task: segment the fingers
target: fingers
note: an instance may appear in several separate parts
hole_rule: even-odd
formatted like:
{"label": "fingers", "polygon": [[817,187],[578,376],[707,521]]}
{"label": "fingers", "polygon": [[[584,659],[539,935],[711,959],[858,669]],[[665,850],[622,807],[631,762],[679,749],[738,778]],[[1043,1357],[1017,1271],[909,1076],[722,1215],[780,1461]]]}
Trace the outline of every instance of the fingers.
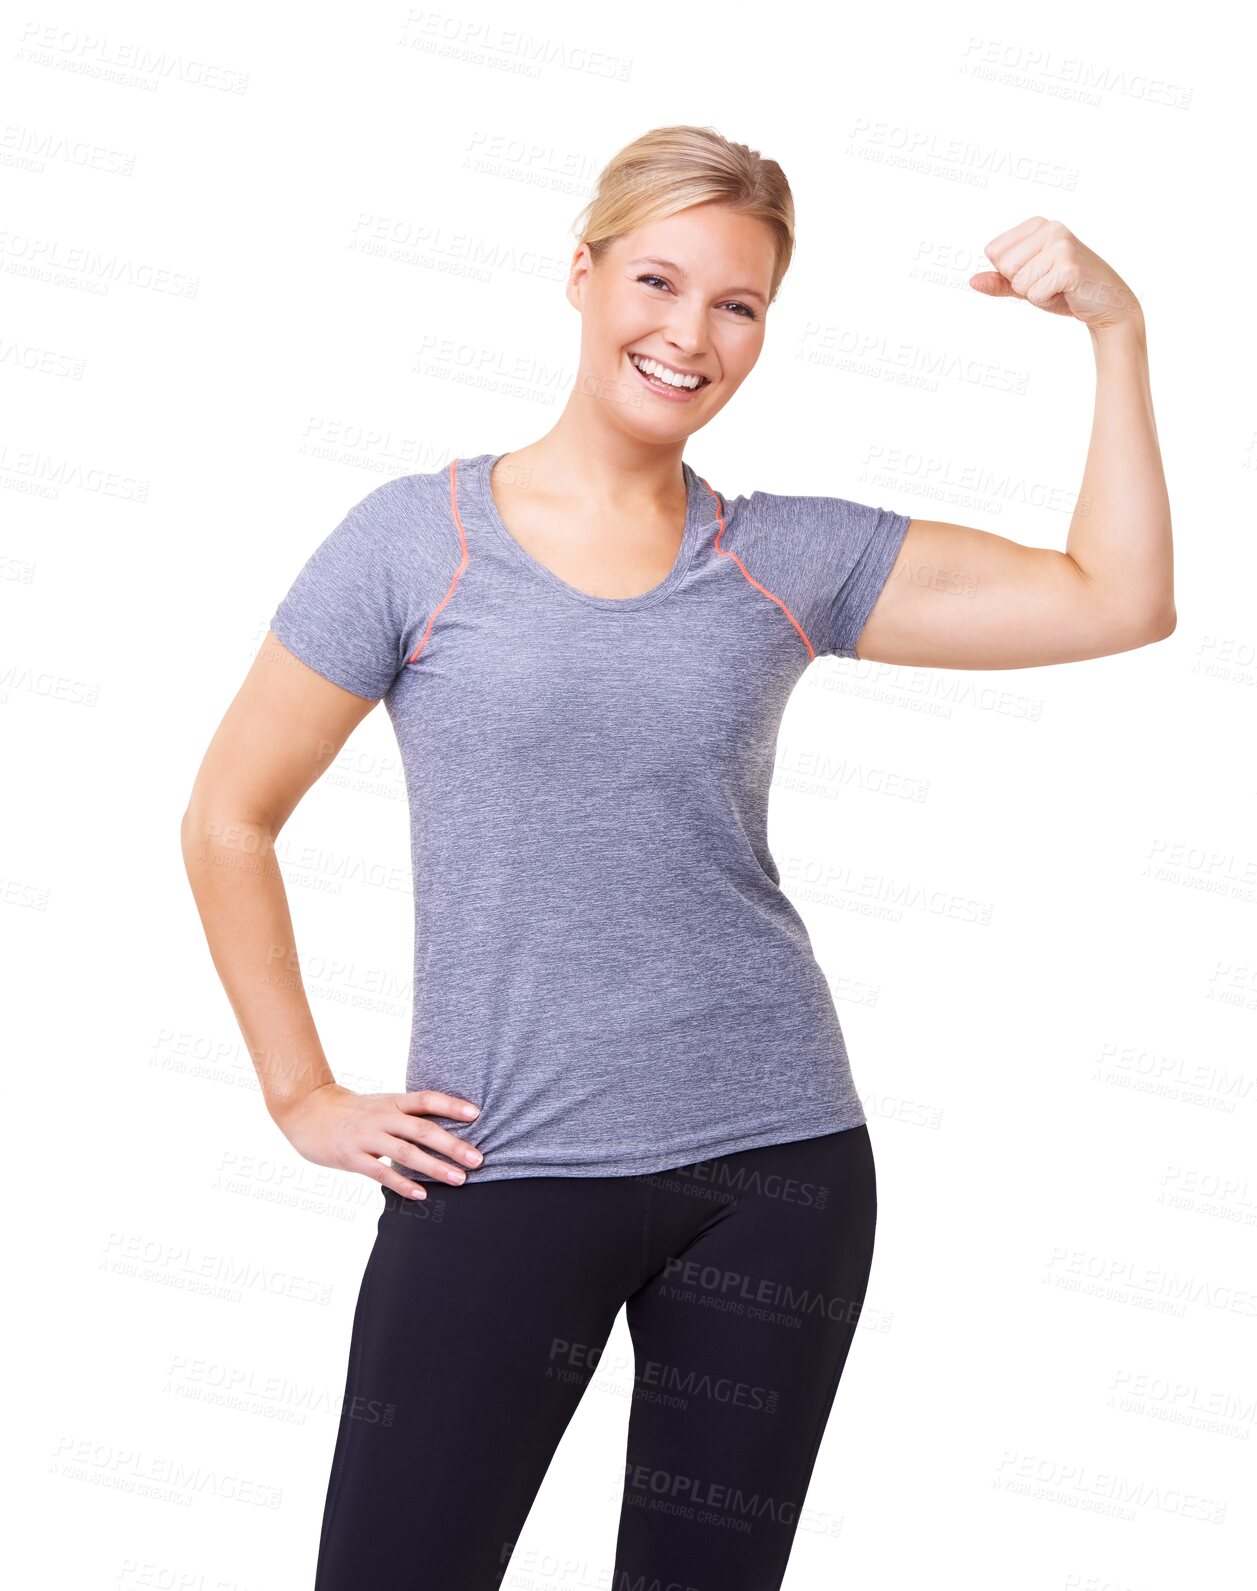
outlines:
{"label": "fingers", "polygon": [[426,1190],[416,1180],[383,1163],[386,1156],[399,1165],[456,1186],[466,1180],[467,1171],[461,1168],[475,1169],[484,1160],[479,1150],[428,1118],[434,1116],[463,1121],[474,1120],[480,1111],[476,1105],[460,1096],[437,1090],[419,1090],[388,1096],[388,1101],[396,1109],[371,1125],[374,1130],[360,1145],[362,1172],[405,1197],[416,1199],[427,1198]]}
{"label": "fingers", "polygon": [[[434,1121],[431,1117],[444,1117],[451,1120],[472,1120],[479,1114],[478,1106],[460,1096],[434,1090],[419,1090],[392,1097],[397,1107],[397,1115],[380,1123],[383,1130],[399,1138],[409,1146],[411,1142],[422,1144],[469,1167],[477,1167],[483,1158],[478,1149]],[[449,1168],[442,1162],[423,1155],[418,1162],[406,1161],[417,1169],[429,1170],[433,1163],[443,1172]]]}
{"label": "fingers", "polygon": [[[1008,289],[993,288],[987,281],[988,272],[970,280],[970,285],[992,296],[1008,296],[1009,291],[1039,307],[1071,313],[1063,300],[1052,302],[1063,289],[1060,279],[1063,268],[1061,243],[1077,241],[1061,221],[1033,216],[987,243],[984,253],[1008,284]],[[1043,280],[1052,277],[1051,286]]]}
{"label": "fingers", "polygon": [[[467,1170],[419,1147],[407,1136],[399,1136],[385,1133],[364,1145],[371,1155],[386,1155],[394,1161],[414,1171],[418,1171],[451,1185],[459,1185],[466,1181]],[[459,1152],[468,1169],[473,1169],[482,1157],[473,1147],[459,1143]],[[402,1181],[407,1190],[415,1185],[411,1179],[402,1177]],[[404,1129],[409,1133],[414,1133],[412,1129]]]}
{"label": "fingers", "polygon": [[[394,1094],[360,1094],[335,1086],[310,1092],[303,1112],[292,1112],[284,1129],[298,1151],[315,1163],[358,1171],[409,1199],[427,1197],[425,1190],[407,1171],[455,1185],[466,1180],[464,1166],[473,1171],[484,1161],[479,1149],[429,1118],[430,1114],[465,1124],[480,1115],[478,1106],[460,1096],[436,1090],[423,1090]],[[381,1163],[384,1155],[396,1162],[399,1169]]]}
{"label": "fingers", "polygon": [[412,1113],[447,1117],[451,1119],[468,1120],[474,1119],[479,1112],[476,1105],[460,1096],[435,1090],[426,1089],[395,1095],[399,1109]]}
{"label": "fingers", "polygon": [[[398,1111],[379,1124],[386,1137],[386,1148],[373,1148],[372,1153],[387,1153],[392,1159],[409,1168],[457,1185],[467,1179],[464,1167],[474,1170],[484,1158],[478,1149],[432,1119],[438,1117],[454,1120],[473,1120],[479,1113],[478,1107],[461,1096],[438,1090],[423,1089],[392,1096]],[[413,1187],[412,1179],[404,1179]]]}
{"label": "fingers", "polygon": [[[435,1167],[442,1176],[451,1168],[448,1161],[437,1156],[447,1156],[461,1166],[473,1169],[481,1164],[483,1157],[478,1148],[426,1118],[418,1118],[399,1112],[396,1117],[384,1119],[379,1125],[382,1131],[401,1143],[413,1158],[404,1158],[404,1163],[415,1169],[430,1171]],[[391,1148],[387,1153],[400,1158]],[[426,1146],[426,1153],[415,1145]]]}
{"label": "fingers", "polygon": [[1055,313],[1070,315],[1070,310],[1064,294],[1076,285],[1076,274],[1068,264],[1051,263],[1042,273],[1036,276],[1034,280],[1021,285],[1018,290],[1030,303]]}
{"label": "fingers", "polygon": [[1051,224],[1040,215],[1034,215],[994,238],[986,246],[983,253],[995,263],[999,255],[1022,243],[1040,228]]}
{"label": "fingers", "polygon": [[996,267],[996,271],[979,273],[969,279],[969,286],[989,296],[1019,296],[1037,307],[1068,316],[1073,313],[1066,296],[1076,283],[1077,269],[1074,258],[1081,246],[1062,222],[1034,216],[989,242],[983,251]]}
{"label": "fingers", "polygon": [[[403,1196],[413,1199],[427,1198],[427,1192],[420,1183],[384,1162],[384,1156],[400,1165],[453,1185],[459,1185],[466,1181],[466,1171],[435,1154],[426,1152],[411,1141],[419,1131],[419,1125],[410,1118],[403,1115],[398,1118],[400,1135],[382,1130],[364,1139],[355,1157],[359,1162],[357,1169]],[[460,1157],[471,1169],[483,1159],[478,1150],[431,1124],[431,1132],[439,1139],[450,1139]]]}
{"label": "fingers", "polygon": [[1019,269],[1049,242],[1065,234],[1066,230],[1061,222],[1048,220],[1040,216],[1032,216],[1017,226],[991,240],[984,248],[985,255],[999,271],[1011,280]]}
{"label": "fingers", "polygon": [[412,1199],[426,1199],[427,1194],[420,1184],[398,1172],[365,1150],[357,1158],[357,1163],[347,1168],[355,1170],[404,1197]]}

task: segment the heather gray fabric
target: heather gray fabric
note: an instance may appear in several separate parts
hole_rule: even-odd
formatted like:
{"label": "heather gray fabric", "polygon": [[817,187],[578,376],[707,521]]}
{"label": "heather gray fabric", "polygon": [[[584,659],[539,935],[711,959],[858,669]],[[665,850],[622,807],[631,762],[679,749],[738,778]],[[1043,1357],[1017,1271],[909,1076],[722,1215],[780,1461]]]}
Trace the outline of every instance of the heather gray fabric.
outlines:
{"label": "heather gray fabric", "polygon": [[445,1089],[481,1106],[474,1123],[439,1121],[486,1156],[468,1180],[647,1173],[745,1149],[826,1134],[865,1122],[830,989],[767,844],[767,806],[780,720],[788,697],[815,654],[850,657],[907,531],[908,516],[838,498],[756,492],[727,501],[684,463],[689,502],[683,542],[672,572],[649,592],[623,600],[583,594],[544,567],[504,528],[487,483],[496,453],[383,482],[356,504],[315,550],[274,612],[270,628],[290,651],[326,678],[363,697],[383,698],[400,746],[410,803],[415,912],[413,1020],[405,1089]]}

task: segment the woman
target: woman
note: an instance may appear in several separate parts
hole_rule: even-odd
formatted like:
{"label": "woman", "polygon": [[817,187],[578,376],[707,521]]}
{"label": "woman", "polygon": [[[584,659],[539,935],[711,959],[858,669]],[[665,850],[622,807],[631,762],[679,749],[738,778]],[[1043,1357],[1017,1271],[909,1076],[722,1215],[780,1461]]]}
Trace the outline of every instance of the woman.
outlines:
{"label": "woman", "polygon": [[[257,1065],[269,1113],[302,1157],[380,1182],[384,1206],[359,1295],[318,1557],[318,1591],[382,1584],[467,1588],[495,1585],[622,1304],[637,1359],[614,1586],[780,1587],[812,1469],[866,1292],[877,1216],[873,1154],[829,989],[767,845],[767,806],[778,725],[791,690],[816,655],[952,668],[1010,668],[1090,658],[1151,643],[1174,629],[1170,522],[1149,393],[1142,312],[1129,287],[1058,223],[1034,216],[995,240],[972,286],[1085,322],[1099,373],[1094,432],[1066,553],[828,496],[725,495],[681,459],[686,440],[722,410],[754,367],[793,245],[793,200],[779,165],[705,127],[650,131],[609,163],[585,216],[566,291],[582,320],[579,376],[559,421],[538,442],[384,482],[351,508],[299,572],[206,756],[184,820],[185,855],[211,950]],[[411,803],[416,922],[414,1016],[405,1093],[358,1095],[334,1081],[300,985],[267,981],[274,950],[296,958],[279,870],[225,866],[238,848],[267,854],[293,807],[381,698],[399,738]]]}

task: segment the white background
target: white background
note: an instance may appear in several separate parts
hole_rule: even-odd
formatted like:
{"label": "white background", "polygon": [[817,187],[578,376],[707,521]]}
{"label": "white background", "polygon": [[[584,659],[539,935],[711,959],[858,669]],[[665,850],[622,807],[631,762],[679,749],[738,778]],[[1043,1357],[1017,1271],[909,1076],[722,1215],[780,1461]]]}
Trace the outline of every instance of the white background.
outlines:
{"label": "white background", "polygon": [[[316,543],[380,480],[534,440],[553,424],[573,380],[579,323],[562,290],[576,218],[604,161],[648,127],[706,123],[782,162],[798,203],[798,248],[753,377],[685,456],[720,492],[830,493],[1061,549],[1083,469],[1095,388],[1089,339],[1080,324],[969,289],[987,241],[1033,214],[1061,219],[1129,281],[1145,306],[1157,420],[1174,511],[1178,629],[1167,642],[1096,661],[994,674],[818,660],[794,693],[782,729],[770,840],[832,983],[878,1159],[879,1234],[868,1300],[823,1443],[786,1585],[1140,1591],[1237,1586],[1251,1561],[1257,976],[1252,519],[1257,445],[1252,394],[1251,45],[1220,6],[1104,8],[714,6],[271,10],[234,3],[182,13],[153,5],[18,10],[4,23],[0,379],[3,400],[0,687],[8,762],[1,924],[7,938],[10,1504],[34,1587],[291,1591],[310,1586],[357,1287],[374,1234],[378,1185],[303,1162],[271,1124],[207,949],[180,858],[179,823],[201,755],[289,583]],[[404,1087],[411,937],[405,796],[388,716],[378,708],[289,823],[280,845],[308,993],[339,1081],[370,1090]],[[529,1518],[508,1586],[580,1591],[609,1582],[632,1366],[623,1316]]]}

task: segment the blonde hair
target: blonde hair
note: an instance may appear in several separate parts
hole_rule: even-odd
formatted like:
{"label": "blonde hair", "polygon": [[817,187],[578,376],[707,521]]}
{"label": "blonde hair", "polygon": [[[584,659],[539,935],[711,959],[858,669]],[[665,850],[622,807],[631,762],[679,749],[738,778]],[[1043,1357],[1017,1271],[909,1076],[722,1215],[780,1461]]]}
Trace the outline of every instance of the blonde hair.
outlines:
{"label": "blonde hair", "polygon": [[594,196],[576,218],[577,241],[586,243],[596,263],[610,242],[640,225],[706,202],[718,202],[763,221],[775,235],[776,255],[769,296],[771,304],[788,269],[794,248],[795,215],[792,193],[781,166],[745,145],[729,141],[711,127],[676,125],[652,129],[622,148],[601,171]]}

